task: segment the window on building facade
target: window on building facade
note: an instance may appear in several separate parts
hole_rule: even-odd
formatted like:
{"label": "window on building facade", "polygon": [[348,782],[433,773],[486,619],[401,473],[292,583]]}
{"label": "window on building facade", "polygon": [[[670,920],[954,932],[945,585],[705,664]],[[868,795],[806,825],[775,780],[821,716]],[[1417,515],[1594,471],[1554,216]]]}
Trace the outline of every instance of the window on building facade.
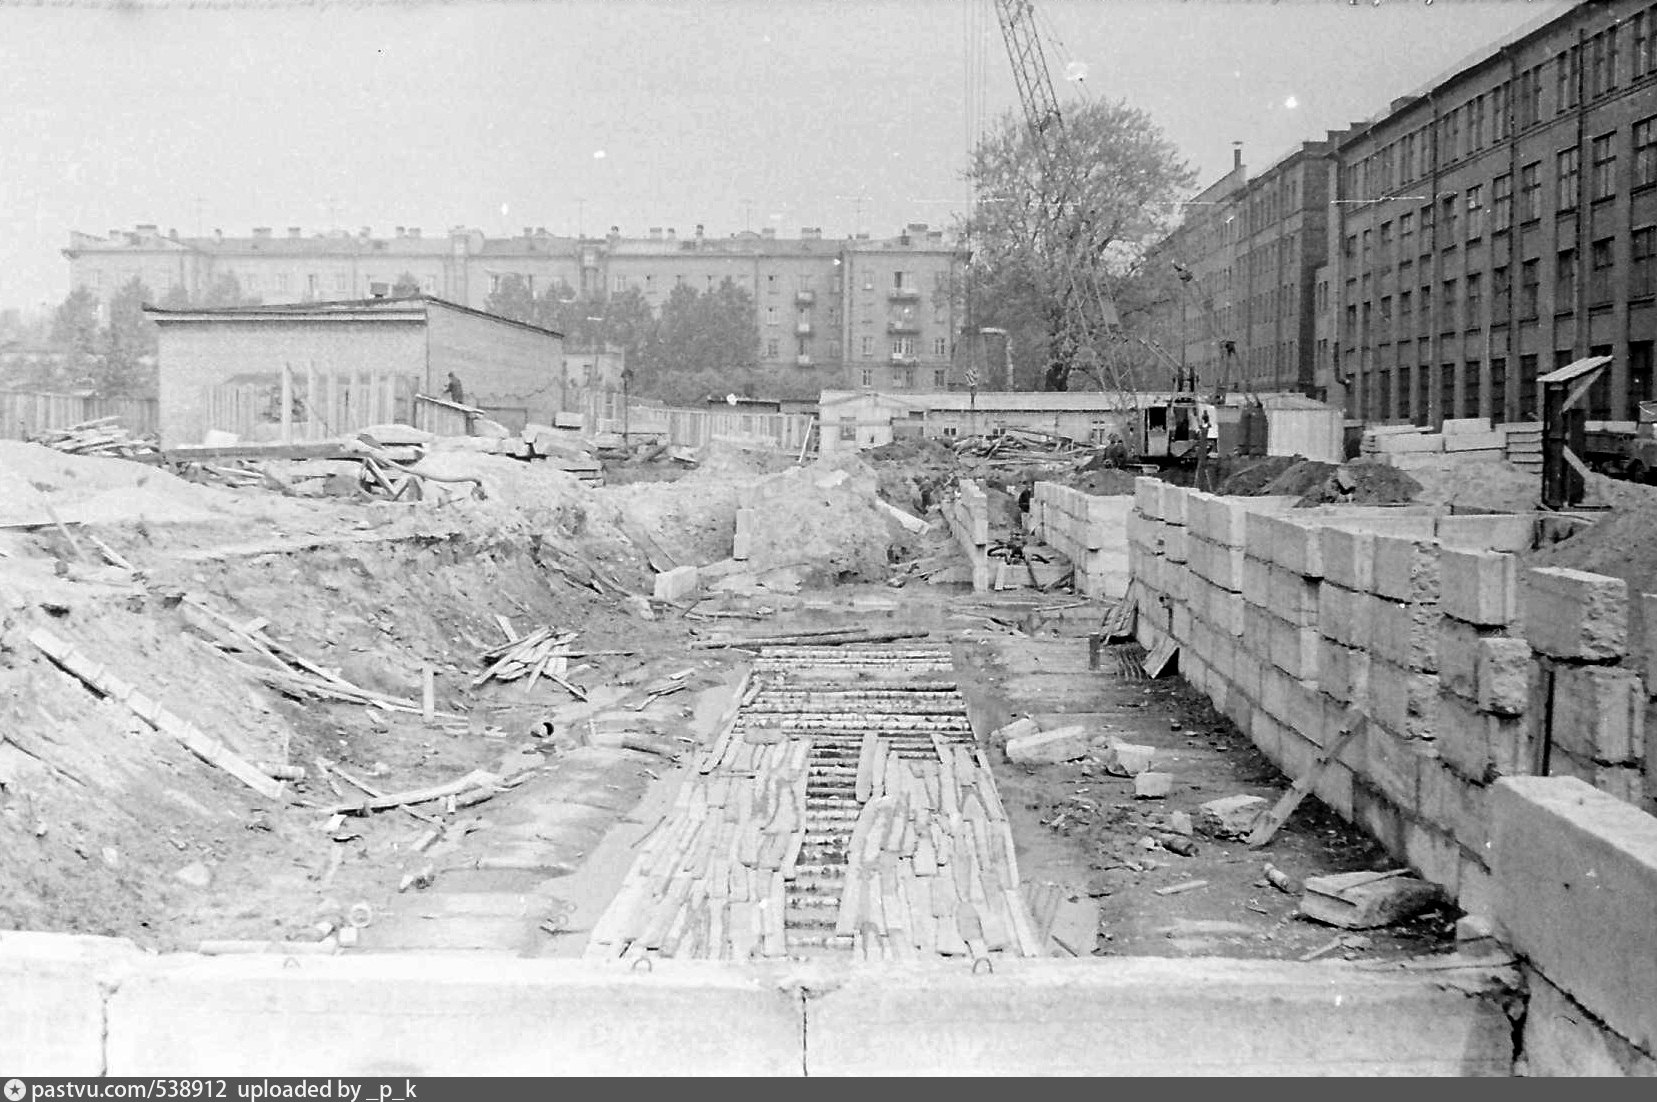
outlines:
{"label": "window on building facade", "polygon": [[1629,353],[1628,399],[1627,419],[1637,419],[1639,414],[1639,403],[1652,399],[1653,371],[1653,341],[1629,341],[1628,349]]}
{"label": "window on building facade", "polygon": [[1510,227],[1512,214],[1512,176],[1508,173],[1495,178],[1492,182],[1492,233],[1500,233]]}
{"label": "window on building facade", "polygon": [[1599,200],[1609,198],[1615,191],[1615,134],[1607,134],[1593,138],[1591,144],[1591,200]]}
{"label": "window on building facade", "polygon": [[1556,210],[1563,211],[1576,208],[1580,168],[1580,151],[1576,147],[1558,153],[1556,157],[1556,179],[1557,185]]}
{"label": "window on building facade", "polygon": [[1538,400],[1539,356],[1535,354],[1520,355],[1517,403],[1517,416],[1520,421],[1532,420],[1536,417],[1538,409]]}
{"label": "window on building facade", "polygon": [[1356,255],[1357,243],[1358,239],[1356,235],[1348,235],[1345,239],[1343,249],[1345,258],[1349,260],[1354,259]]}
{"label": "window on building facade", "polygon": [[1485,119],[1487,103],[1487,96],[1481,95],[1476,97],[1472,102],[1471,146],[1474,151],[1481,150],[1485,147]]}
{"label": "window on building facade", "polygon": [[1540,162],[1533,162],[1520,168],[1520,200],[1519,217],[1521,222],[1536,220],[1541,217],[1540,184]]}
{"label": "window on building facade", "polygon": [[1510,420],[1507,398],[1506,359],[1502,357],[1495,357],[1490,362],[1490,388],[1491,408],[1490,415],[1493,421],[1502,422]]}
{"label": "window on building facade", "polygon": [[1590,40],[1589,76],[1589,90],[1591,96],[1596,97],[1606,94],[1614,88],[1616,83],[1616,55],[1617,51],[1616,26],[1614,25]]}
{"label": "window on building facade", "polygon": [[1440,386],[1440,418],[1451,419],[1459,416],[1456,398],[1456,387],[1457,375],[1455,363],[1443,363],[1440,368],[1439,376]]}
{"label": "window on building facade", "polygon": [[1657,227],[1648,226],[1633,230],[1631,237],[1631,268],[1629,284],[1630,297],[1649,297],[1657,293]]}
{"label": "window on building facade", "polygon": [[336,292],[344,293],[349,291],[349,276],[345,273],[335,273],[334,288]]}
{"label": "window on building facade", "polygon": [[1539,304],[1539,277],[1540,263],[1539,259],[1531,259],[1521,262],[1519,308],[1519,317],[1524,320],[1533,320],[1538,316]]}
{"label": "window on building facade", "polygon": [[[627,288],[626,276],[617,275],[613,277],[612,286],[612,292],[616,294],[620,294],[625,292]],[[497,277],[492,277],[492,285],[493,285]]]}
{"label": "window on building facade", "polygon": [[1512,127],[1511,112],[1511,84],[1504,81],[1493,90],[1491,101],[1491,136],[1493,142],[1499,142],[1509,136]]}
{"label": "window on building facade", "polygon": [[1468,189],[1466,194],[1467,212],[1467,239],[1471,241],[1481,237],[1484,229],[1483,185],[1474,185]]}
{"label": "window on building facade", "polygon": [[892,283],[893,290],[901,290],[906,289],[910,285],[905,283],[906,273],[900,270],[895,270],[892,274],[893,278]]}
{"label": "window on building facade", "polygon": [[765,318],[767,326],[776,326],[779,322],[778,309],[774,306],[767,306],[765,309]]}
{"label": "window on building facade", "polygon": [[423,286],[425,293],[429,295],[436,293],[436,276],[428,275],[424,277]]}
{"label": "window on building facade", "polygon": [[841,341],[837,338],[831,338],[827,343],[827,353],[830,358],[834,360],[838,360],[842,358],[843,352],[843,347]]}
{"label": "window on building facade", "polygon": [[1575,249],[1565,249],[1559,251],[1556,258],[1556,271],[1553,308],[1556,313],[1564,313],[1573,311],[1576,289],[1576,267],[1577,261]]}
{"label": "window on building facade", "polygon": [[1444,280],[1441,285],[1440,316],[1443,325],[1447,330],[1454,327],[1456,323],[1456,313],[1458,294],[1457,279]]}
{"label": "window on building facade", "polygon": [[914,339],[910,337],[900,337],[892,339],[890,346],[891,355],[895,358],[909,358],[914,356]]}
{"label": "window on building facade", "polygon": [[1443,199],[1441,204],[1440,223],[1441,236],[1439,239],[1445,248],[1453,247],[1457,242],[1457,228],[1456,224],[1458,201],[1456,196],[1452,195]]}
{"label": "window on building facade", "polygon": [[288,290],[288,277],[286,273],[278,273],[275,277],[276,290],[280,293],[286,293]]}
{"label": "window on building facade", "polygon": [[1492,269],[1492,322],[1504,322],[1509,319],[1511,307],[1511,268],[1505,265]]}
{"label": "window on building facade", "polygon": [[945,357],[948,353],[948,340],[944,337],[936,337],[933,343],[933,355],[936,357]]}
{"label": "window on building facade", "polygon": [[1632,40],[1630,61],[1631,65],[1631,79],[1636,80],[1643,75],[1651,71],[1653,67],[1653,48],[1652,36],[1654,11],[1649,9],[1634,14],[1630,19]]}
{"label": "window on building facade", "polygon": [[1411,291],[1404,290],[1399,292],[1398,299],[1398,313],[1400,328],[1406,330],[1411,327],[1413,320],[1413,297]]}
{"label": "window on building facade", "polygon": [[1481,273],[1469,273],[1466,278],[1466,314],[1465,327],[1471,329],[1480,327],[1483,323],[1482,312],[1483,308],[1482,297],[1483,282]]}
{"label": "window on building facade", "polygon": [[780,354],[779,341],[776,339],[768,339],[766,342],[766,359],[776,360]]}
{"label": "window on building facade", "polygon": [[866,359],[872,358],[874,353],[874,338],[871,336],[863,336],[860,340],[860,352],[862,357]]}
{"label": "window on building facade", "polygon": [[1614,243],[1612,239],[1607,238],[1594,241],[1590,245],[1590,276],[1589,299],[1591,305],[1609,304],[1613,297],[1612,279],[1614,266]]}
{"label": "window on building facade", "polygon": [[1556,79],[1556,111],[1561,113],[1578,105],[1582,61],[1580,48],[1574,46],[1559,54],[1555,59]]}
{"label": "window on building facade", "polygon": [[1635,122],[1632,129],[1633,161],[1633,187],[1638,188],[1657,183],[1657,116]]}

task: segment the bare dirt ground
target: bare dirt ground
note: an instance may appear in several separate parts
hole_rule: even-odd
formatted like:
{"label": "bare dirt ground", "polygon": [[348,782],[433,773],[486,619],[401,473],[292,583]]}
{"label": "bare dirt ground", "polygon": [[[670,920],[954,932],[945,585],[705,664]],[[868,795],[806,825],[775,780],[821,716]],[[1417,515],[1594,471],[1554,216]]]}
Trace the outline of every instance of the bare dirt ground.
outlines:
{"label": "bare dirt ground", "polygon": [[[798,467],[777,457],[727,448],[693,471],[672,462],[629,470],[622,484],[592,491],[561,472],[500,457],[466,456],[489,495],[389,505],[356,498],[295,499],[265,488],[199,487],[137,462],[64,456],[36,446],[6,444],[0,459],[0,876],[0,927],[120,935],[156,949],[191,949],[207,939],[316,940],[356,903],[365,905],[364,948],[512,948],[528,954],[572,955],[739,677],[744,652],[694,650],[693,640],[736,625],[762,632],[840,624],[926,626],[951,639],[980,734],[1019,714],[1090,723],[1155,748],[1177,785],[1166,800],[1134,801],[1130,784],[1087,761],[1026,771],[993,754],[1026,881],[1073,952],[1303,956],[1339,933],[1292,919],[1294,900],[1260,880],[1264,857],[1293,877],[1385,864],[1367,842],[1308,801],[1262,855],[1199,834],[1189,855],[1167,849],[1172,812],[1239,791],[1275,795],[1285,784],[1240,735],[1176,680],[1136,681],[1119,666],[1086,670],[1086,639],[1104,608],[1065,594],[975,597],[964,584],[880,585],[889,564],[948,553],[947,535],[914,536],[872,508],[873,489],[912,511],[945,490],[957,467],[936,454],[912,471],[906,458]],[[253,763],[304,769],[285,807],[259,796],[53,664],[29,640],[44,627]],[[190,609],[199,601],[371,692],[418,701],[423,669],[435,670],[436,717],[284,693],[208,640]],[[514,782],[477,808],[418,807],[447,828],[429,845],[432,823],[402,810],[332,819],[330,807],[364,799],[343,774],[388,793],[449,781],[475,769]],[[500,616],[519,634],[545,626],[577,634],[566,678],[587,700],[550,681],[471,684],[504,637]],[[729,585],[697,605],[651,606],[648,544],[677,561],[715,565],[714,584],[768,570],[771,584]],[[736,507],[757,493],[776,532],[811,535],[765,548],[773,562],[730,564]],[[1414,952],[1442,944],[1443,914],[1344,953]],[[782,560],[801,551],[836,566],[803,587]],[[678,743],[677,758],[617,746],[630,731]],[[516,892],[524,905],[512,914],[468,912]],[[1119,472],[1072,472],[1107,489]],[[437,893],[406,883],[434,871]],[[1168,895],[1157,891],[1199,879],[1204,885]]]}

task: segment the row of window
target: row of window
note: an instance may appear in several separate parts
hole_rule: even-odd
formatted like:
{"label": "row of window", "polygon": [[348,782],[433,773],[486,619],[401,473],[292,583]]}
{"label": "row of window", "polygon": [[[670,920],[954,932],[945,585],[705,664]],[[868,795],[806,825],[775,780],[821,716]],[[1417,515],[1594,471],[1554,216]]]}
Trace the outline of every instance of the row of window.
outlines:
{"label": "row of window", "polygon": [[[1483,361],[1448,362],[1438,365],[1436,387],[1432,365],[1425,362],[1428,349],[1399,345],[1399,357],[1410,357],[1413,350],[1420,354],[1417,362],[1379,365],[1367,372],[1357,392],[1363,403],[1363,416],[1369,420],[1410,420],[1426,426],[1435,418],[1490,417],[1496,421],[1536,419],[1539,413],[1538,378],[1542,368],[1540,355],[1524,354],[1516,357],[1516,372],[1509,375],[1509,357],[1493,357],[1488,364],[1488,392]],[[1653,341],[1629,341],[1627,346],[1624,402],[1620,410],[1614,401],[1613,374],[1606,371],[1590,388],[1584,402],[1589,420],[1609,420],[1620,414],[1630,418],[1641,402],[1653,399]],[[1549,370],[1567,365],[1577,357],[1573,350],[1555,350]],[[1613,355],[1614,345],[1590,348],[1590,355]]]}
{"label": "row of window", "polygon": [[[1486,92],[1479,93],[1444,114],[1343,169],[1343,191],[1348,198],[1375,199],[1431,174],[1435,164],[1443,168],[1543,121],[1542,96],[1545,69],[1552,67],[1554,115],[1578,108],[1585,96],[1590,101],[1613,93],[1623,83],[1637,81],[1657,70],[1657,11],[1656,7],[1635,14],[1625,25],[1631,46],[1625,67],[1619,53],[1619,36],[1624,29],[1615,25],[1557,54],[1550,62],[1533,66]],[[1584,86],[1584,56],[1587,80]]]}
{"label": "row of window", "polygon": [[[917,358],[919,345],[914,337],[894,337],[889,342],[889,354],[894,361]],[[936,337],[931,343],[931,353],[934,358],[945,358],[951,355],[950,342],[946,337]],[[862,359],[871,360],[876,356],[876,337],[865,336],[860,339],[859,350]],[[776,360],[781,356],[781,340],[777,338],[767,338],[765,344],[765,359]],[[827,343],[827,354],[830,360],[840,360],[842,353],[842,344],[838,338],[831,338]],[[796,341],[796,355],[802,357],[809,356],[809,339],[802,337]]]}

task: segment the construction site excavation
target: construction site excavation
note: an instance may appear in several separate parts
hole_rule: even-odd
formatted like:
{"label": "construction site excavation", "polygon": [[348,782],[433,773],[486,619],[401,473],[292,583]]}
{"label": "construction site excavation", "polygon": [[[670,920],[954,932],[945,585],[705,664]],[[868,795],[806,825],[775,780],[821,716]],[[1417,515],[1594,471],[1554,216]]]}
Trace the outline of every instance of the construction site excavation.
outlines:
{"label": "construction site excavation", "polygon": [[1207,491],[1187,471],[1120,470],[1095,447],[997,434],[813,457],[757,439],[717,438],[697,449],[571,431],[507,455],[396,424],[317,446],[251,445],[203,457],[81,428],[41,442],[0,442],[0,837],[1,1064],[28,1074],[1062,1073],[1507,1075],[1527,1071],[1649,1072],[1654,954],[1643,953],[1657,881],[1646,750],[1648,557],[1623,533],[1657,515],[1653,490],[1594,476],[1582,510],[1538,513],[1535,474],[1504,458],[1393,465],[1379,436],[1344,464],[1275,456],[1235,464]]}

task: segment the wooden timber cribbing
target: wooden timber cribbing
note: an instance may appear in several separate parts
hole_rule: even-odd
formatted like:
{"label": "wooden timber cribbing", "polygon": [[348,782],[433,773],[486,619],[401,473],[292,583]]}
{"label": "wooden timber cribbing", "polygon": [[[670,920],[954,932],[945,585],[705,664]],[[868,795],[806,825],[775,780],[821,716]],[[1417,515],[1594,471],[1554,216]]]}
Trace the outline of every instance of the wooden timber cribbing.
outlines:
{"label": "wooden timber cribbing", "polygon": [[675,807],[647,837],[620,893],[589,936],[589,958],[656,956],[736,959],[820,956],[910,960],[947,956],[1041,956],[1042,948],[1022,898],[1011,832],[985,758],[975,748],[946,647],[908,643],[897,646],[764,649],[696,774],[681,788]]}

